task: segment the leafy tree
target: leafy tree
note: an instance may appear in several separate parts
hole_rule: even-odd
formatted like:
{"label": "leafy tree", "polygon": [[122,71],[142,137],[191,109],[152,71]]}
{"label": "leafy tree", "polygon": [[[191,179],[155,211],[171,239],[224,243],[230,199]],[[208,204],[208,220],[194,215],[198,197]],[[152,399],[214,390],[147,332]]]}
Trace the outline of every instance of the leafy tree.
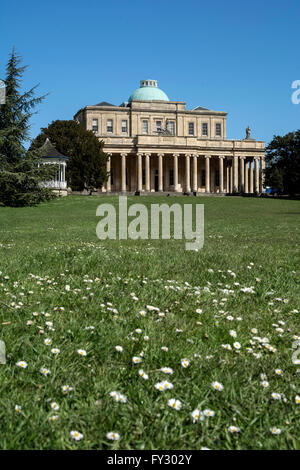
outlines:
{"label": "leafy tree", "polygon": [[93,131],[87,130],[79,123],[73,120],[55,120],[46,128],[42,128],[40,133],[32,143],[32,149],[38,148],[43,145],[47,137],[60,153],[69,157],[66,173],[68,184],[73,190],[81,190],[85,189],[89,191],[102,187],[107,178],[106,166],[107,156],[103,150],[103,142],[98,140]]}
{"label": "leafy tree", "polygon": [[4,81],[6,88],[6,98],[5,103],[0,106],[0,202],[6,205],[19,206],[33,204],[52,197],[50,190],[42,186],[42,182],[51,178],[54,171],[49,165],[41,165],[40,152],[28,152],[24,146],[25,142],[30,140],[29,135],[30,126],[29,121],[33,114],[33,110],[37,104],[41,103],[45,96],[35,97],[36,86],[24,93],[20,93],[20,81],[27,66],[19,66],[21,58],[13,49],[8,62],[6,70],[6,77]]}
{"label": "leafy tree", "polygon": [[266,160],[267,166],[265,172],[265,177],[266,185],[275,187],[282,193],[291,195],[300,194],[300,130],[289,133],[283,136],[274,136],[266,150]]}

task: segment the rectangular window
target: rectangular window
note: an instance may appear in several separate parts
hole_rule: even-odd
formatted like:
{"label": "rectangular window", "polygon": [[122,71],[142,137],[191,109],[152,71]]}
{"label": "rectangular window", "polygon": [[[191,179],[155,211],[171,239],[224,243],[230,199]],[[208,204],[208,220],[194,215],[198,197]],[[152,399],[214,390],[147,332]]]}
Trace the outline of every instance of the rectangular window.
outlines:
{"label": "rectangular window", "polygon": [[169,183],[171,185],[169,186],[174,185],[174,170],[172,169],[170,169],[169,178]]}
{"label": "rectangular window", "polygon": [[109,119],[107,121],[107,133],[112,133],[113,131],[113,120]]}
{"label": "rectangular window", "polygon": [[202,136],[208,136],[208,124],[206,123],[202,123]]}
{"label": "rectangular window", "polygon": [[220,123],[216,123],[216,136],[221,136],[221,125]]}
{"label": "rectangular window", "polygon": [[156,130],[159,131],[162,129],[162,122],[160,121],[156,121]]}
{"label": "rectangular window", "polygon": [[215,182],[216,186],[219,186],[220,184],[220,175],[219,170],[216,170],[215,177]]}
{"label": "rectangular window", "polygon": [[98,132],[98,119],[93,119],[92,122],[92,129],[94,132]]}
{"label": "rectangular window", "polygon": [[201,186],[204,187],[206,182],[206,170],[202,170],[201,175]]}
{"label": "rectangular window", "polygon": [[189,124],[188,131],[189,135],[194,135],[194,124],[193,122],[189,122]]}
{"label": "rectangular window", "polygon": [[127,120],[122,120],[122,131],[123,133],[127,133]]}
{"label": "rectangular window", "polygon": [[170,121],[168,124],[168,128],[169,132],[173,135],[175,134],[175,125],[174,121]]}
{"label": "rectangular window", "polygon": [[142,123],[142,133],[144,134],[148,134],[148,120],[143,120]]}

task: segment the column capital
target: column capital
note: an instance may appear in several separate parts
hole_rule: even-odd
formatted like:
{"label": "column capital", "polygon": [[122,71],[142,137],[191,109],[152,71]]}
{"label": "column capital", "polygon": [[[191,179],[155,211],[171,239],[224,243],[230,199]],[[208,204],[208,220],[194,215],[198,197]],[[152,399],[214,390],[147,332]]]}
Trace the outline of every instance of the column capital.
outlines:
{"label": "column capital", "polygon": [[205,157],[204,155],[205,159],[210,159],[211,157],[211,155],[205,155]]}
{"label": "column capital", "polygon": [[179,153],[175,153],[174,152],[173,157],[179,157]]}
{"label": "column capital", "polygon": [[239,157],[241,160],[245,160],[246,158],[247,157],[243,155]]}
{"label": "column capital", "polygon": [[192,155],[190,153],[186,153],[185,156],[186,157],[190,157]]}
{"label": "column capital", "polygon": [[147,152],[143,154],[147,157],[150,157],[151,155],[151,153]]}
{"label": "column capital", "polygon": [[219,159],[225,160],[223,159],[225,159],[225,155],[219,155]]}
{"label": "column capital", "polygon": [[139,156],[143,156],[143,153],[141,152],[137,152],[136,154],[139,158]]}
{"label": "column capital", "polygon": [[106,152],[106,153],[110,158],[112,155],[112,153],[110,152]]}
{"label": "column capital", "polygon": [[125,153],[121,152],[123,153],[119,154],[123,157],[125,157],[129,154]]}

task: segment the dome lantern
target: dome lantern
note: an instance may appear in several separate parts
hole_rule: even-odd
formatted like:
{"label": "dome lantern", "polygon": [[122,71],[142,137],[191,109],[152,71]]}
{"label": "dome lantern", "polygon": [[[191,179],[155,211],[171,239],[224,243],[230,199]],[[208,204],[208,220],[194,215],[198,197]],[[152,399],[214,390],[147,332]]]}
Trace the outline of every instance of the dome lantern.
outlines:
{"label": "dome lantern", "polygon": [[158,88],[157,84],[157,80],[150,79],[140,80],[140,88],[136,89],[131,95],[128,100],[129,103],[135,100],[142,101],[169,101],[169,99],[165,92]]}

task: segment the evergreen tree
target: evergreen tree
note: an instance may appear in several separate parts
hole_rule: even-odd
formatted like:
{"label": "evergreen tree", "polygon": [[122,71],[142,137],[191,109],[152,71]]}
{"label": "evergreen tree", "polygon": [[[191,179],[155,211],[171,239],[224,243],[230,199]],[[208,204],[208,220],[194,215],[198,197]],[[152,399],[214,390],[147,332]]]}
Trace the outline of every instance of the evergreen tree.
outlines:
{"label": "evergreen tree", "polygon": [[16,206],[34,204],[39,202],[44,199],[52,197],[51,192],[42,186],[43,181],[51,179],[54,172],[55,168],[48,165],[40,165],[40,151],[26,151],[25,143],[30,140],[29,135],[30,126],[29,121],[34,113],[33,110],[46,96],[35,97],[36,86],[23,93],[20,92],[20,85],[23,74],[27,66],[20,66],[21,58],[13,49],[8,62],[6,70],[6,77],[4,81],[6,88],[6,99],[4,104],[0,105],[0,202],[6,205],[11,205]]}
{"label": "evergreen tree", "polygon": [[107,156],[103,150],[103,142],[98,140],[92,130],[87,130],[79,123],[73,120],[64,121],[56,120],[51,123],[47,128],[42,128],[41,132],[33,142],[31,148],[34,149],[40,148],[44,143],[47,137],[60,153],[69,157],[66,175],[69,186],[74,190],[80,191],[84,189],[90,191],[101,188],[107,178],[106,166]]}

